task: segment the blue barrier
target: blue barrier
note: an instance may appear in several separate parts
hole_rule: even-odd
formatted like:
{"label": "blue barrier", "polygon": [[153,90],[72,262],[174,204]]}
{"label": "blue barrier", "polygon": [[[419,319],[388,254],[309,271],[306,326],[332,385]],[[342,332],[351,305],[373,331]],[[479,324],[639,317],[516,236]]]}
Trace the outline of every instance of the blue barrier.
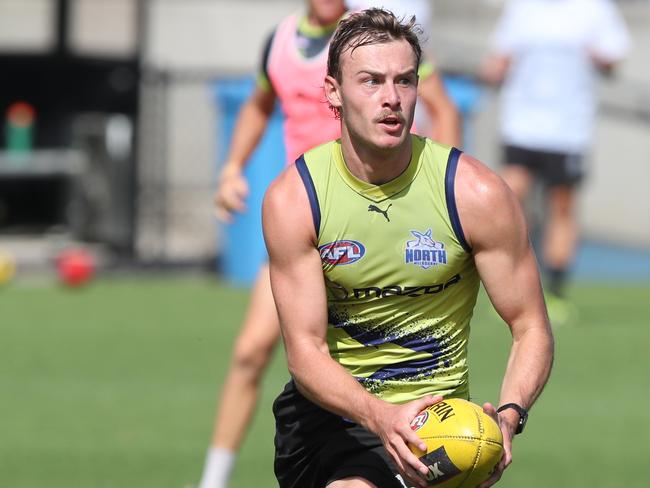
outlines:
{"label": "blue barrier", "polygon": [[[248,209],[245,213],[236,215],[233,224],[220,226],[220,245],[219,268],[224,278],[233,284],[247,286],[252,284],[260,266],[267,258],[261,227],[261,207],[264,193],[270,183],[284,167],[285,155],[282,134],[282,113],[277,107],[271,118],[265,134],[249,160],[245,172],[250,192],[246,203]],[[247,77],[216,80],[213,87],[220,121],[217,125],[219,130],[217,135],[220,149],[218,156],[219,169],[225,160],[238,114],[242,105],[254,89],[255,84],[253,79]]]}
{"label": "blue barrier", "polygon": [[463,141],[463,150],[471,152],[474,137],[471,118],[480,108],[482,93],[482,88],[476,81],[469,77],[457,75],[446,75],[442,77],[444,85],[450,99],[455,103],[462,117]]}

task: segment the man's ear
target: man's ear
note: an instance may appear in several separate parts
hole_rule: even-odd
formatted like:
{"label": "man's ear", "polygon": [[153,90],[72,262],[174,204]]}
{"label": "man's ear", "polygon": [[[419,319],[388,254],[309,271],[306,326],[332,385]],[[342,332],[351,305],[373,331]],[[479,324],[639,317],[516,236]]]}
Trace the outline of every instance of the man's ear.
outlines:
{"label": "man's ear", "polygon": [[333,76],[327,75],[324,81],[325,94],[329,103],[333,108],[337,109],[341,109],[342,103],[340,93],[340,86],[338,82]]}

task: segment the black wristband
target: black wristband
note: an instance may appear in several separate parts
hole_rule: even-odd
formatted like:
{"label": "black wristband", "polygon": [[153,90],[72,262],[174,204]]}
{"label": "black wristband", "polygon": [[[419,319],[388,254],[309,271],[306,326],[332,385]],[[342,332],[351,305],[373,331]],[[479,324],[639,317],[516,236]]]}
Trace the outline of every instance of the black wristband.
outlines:
{"label": "black wristband", "polygon": [[515,403],[508,403],[501,406],[497,409],[497,414],[507,409],[512,409],[516,411],[519,415],[519,419],[515,433],[515,434],[519,434],[523,431],[527,421],[528,417],[528,412],[526,409]]}

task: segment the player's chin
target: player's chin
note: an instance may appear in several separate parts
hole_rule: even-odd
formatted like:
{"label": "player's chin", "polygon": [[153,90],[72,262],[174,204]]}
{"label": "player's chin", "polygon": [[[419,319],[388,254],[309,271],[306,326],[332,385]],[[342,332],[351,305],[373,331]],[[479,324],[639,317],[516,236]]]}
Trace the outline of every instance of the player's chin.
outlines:
{"label": "player's chin", "polygon": [[387,132],[386,131],[382,132],[378,135],[376,144],[379,148],[387,150],[393,149],[401,146],[405,141],[408,134],[403,130],[399,132],[395,131]]}

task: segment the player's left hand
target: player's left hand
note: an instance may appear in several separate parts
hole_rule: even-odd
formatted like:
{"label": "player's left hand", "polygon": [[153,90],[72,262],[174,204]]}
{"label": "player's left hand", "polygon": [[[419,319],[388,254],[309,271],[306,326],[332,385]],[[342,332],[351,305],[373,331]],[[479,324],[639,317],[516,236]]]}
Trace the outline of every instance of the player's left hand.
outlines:
{"label": "player's left hand", "polygon": [[504,415],[498,415],[494,406],[489,403],[484,403],[483,408],[484,412],[492,417],[499,424],[503,437],[504,453],[500,461],[495,468],[492,474],[487,480],[480,484],[477,488],[487,488],[498,482],[502,476],[504,471],[512,463],[512,441],[516,428],[516,420],[515,423]]}

